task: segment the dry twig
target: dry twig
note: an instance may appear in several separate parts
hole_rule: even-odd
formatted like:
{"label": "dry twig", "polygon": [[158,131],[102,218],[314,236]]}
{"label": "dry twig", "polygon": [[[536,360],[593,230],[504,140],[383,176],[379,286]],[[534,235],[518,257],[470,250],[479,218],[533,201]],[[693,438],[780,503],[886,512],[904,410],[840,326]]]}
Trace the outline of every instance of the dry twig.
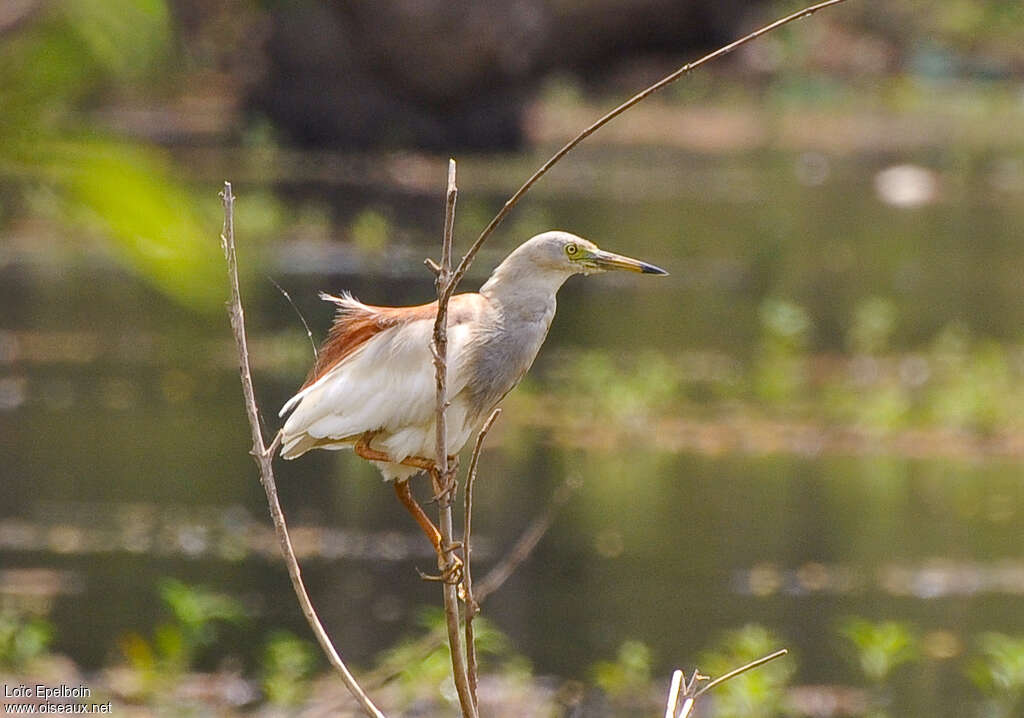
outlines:
{"label": "dry twig", "polygon": [[278,498],[272,463],[280,438],[279,432],[269,447],[265,447],[259,420],[259,412],[254,393],[239,285],[233,226],[233,210],[234,198],[230,182],[225,182],[221,194],[224,210],[224,222],[221,241],[227,263],[231,294],[228,304],[228,311],[237,346],[244,401],[253,439],[252,454],[259,470],[260,478],[266,494],[274,526],[293,587],[304,615],[327,658],[340,675],[345,685],[367,715],[376,718],[384,718],[384,714],[376,707],[359,685],[341,658],[321,623],[306,590],[292,545],[283,512]]}
{"label": "dry twig", "polygon": [[450,468],[447,453],[446,409],[448,405],[447,392],[447,325],[448,303],[454,288],[451,266],[451,257],[455,208],[457,198],[456,165],[454,159],[449,159],[441,265],[430,263],[431,269],[435,271],[438,304],[431,344],[436,376],[436,467],[435,492],[438,498],[439,516],[438,527],[444,549],[438,563],[441,570],[445,616],[455,684],[464,718],[476,718],[477,711],[468,676],[467,659],[460,630],[458,582],[452,580],[450,573],[457,559],[453,551],[453,518],[451,505],[455,486],[454,467]]}
{"label": "dry twig", "polygon": [[471,570],[472,542],[472,524],[473,492],[478,470],[478,465],[483,443],[489,431],[501,413],[501,408],[495,408],[482,427],[476,439],[467,476],[466,491],[464,501],[465,505],[463,546],[465,560],[463,582],[465,593],[465,634],[469,684],[475,703],[478,678],[478,670],[473,623],[474,619],[479,612],[479,605],[474,597]]}
{"label": "dry twig", "polygon": [[[695,690],[698,682],[708,680],[707,676],[701,675],[696,669],[691,679],[688,683],[682,670],[674,671],[671,681],[669,695],[666,705],[665,718],[688,718],[692,711],[698,698],[713,688],[739,675],[787,654],[787,649],[781,649],[768,655],[750,662],[723,675],[707,683],[699,690]],[[676,711],[681,697],[683,701],[681,707]]]}

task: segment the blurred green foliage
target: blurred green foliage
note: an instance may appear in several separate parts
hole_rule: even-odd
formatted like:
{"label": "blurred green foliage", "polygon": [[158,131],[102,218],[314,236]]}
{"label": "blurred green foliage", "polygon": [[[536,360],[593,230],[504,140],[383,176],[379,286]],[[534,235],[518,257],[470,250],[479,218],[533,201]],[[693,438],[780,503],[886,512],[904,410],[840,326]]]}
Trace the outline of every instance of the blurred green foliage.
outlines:
{"label": "blurred green foliage", "polygon": [[894,621],[872,622],[864,618],[853,617],[846,620],[840,628],[840,632],[856,649],[858,665],[868,680],[873,684],[882,684],[896,668],[919,659],[918,639],[912,628],[904,623]]}
{"label": "blurred green foliage", "polygon": [[762,331],[762,337],[755,361],[755,390],[759,398],[770,403],[791,402],[798,399],[804,385],[806,376],[802,359],[803,351],[807,345],[812,323],[808,312],[798,304],[783,299],[771,298],[765,300],[759,309]]}
{"label": "blurred green foliage", "polygon": [[850,328],[847,335],[847,345],[853,354],[874,355],[884,354],[889,348],[889,344],[897,322],[897,307],[891,299],[880,297],[868,297],[860,302],[855,308]]}
{"label": "blurred green foliage", "polygon": [[193,668],[203,652],[214,647],[220,638],[224,624],[241,624],[247,620],[247,612],[239,602],[230,596],[186,584],[175,579],[164,579],[158,587],[159,594],[170,615],[170,619],[155,626],[151,639],[147,639],[137,633],[130,633],[122,637],[120,643],[121,650],[129,665],[141,679],[143,692],[153,692],[182,673]]}
{"label": "blurred green foliage", "polygon": [[974,659],[968,668],[968,675],[977,687],[990,697],[990,715],[1001,718],[1018,715],[1024,693],[1024,637],[1016,637],[994,632],[981,634],[977,642],[980,655]]}
{"label": "blurred green foliage", "polygon": [[18,671],[26,668],[36,659],[46,654],[53,640],[55,631],[52,623],[47,619],[36,616],[28,616],[14,610],[0,611],[0,669]]}
{"label": "blurred green foliage", "polygon": [[387,246],[389,237],[393,230],[390,222],[385,215],[374,209],[364,209],[352,220],[349,231],[352,242],[361,250],[371,252],[379,252]]}
{"label": "blurred green foliage", "polygon": [[171,35],[169,12],[163,0],[77,0],[73,2],[47,4],[38,17],[0,42],[0,107],[4,107],[4,120],[0,125],[0,178],[14,179],[23,193],[44,185],[54,190],[56,216],[69,230],[105,241],[116,259],[177,300],[195,308],[214,309],[223,297],[223,272],[210,222],[198,212],[196,202],[176,178],[173,168],[162,152],[94,130],[88,113],[95,97],[112,88],[147,82],[159,75]]}
{"label": "blurred green foliage", "polygon": [[319,663],[319,652],[317,647],[310,642],[299,638],[287,631],[274,631],[267,639],[264,649],[261,664],[261,683],[267,699],[274,704],[284,706],[294,706],[299,704],[310,695],[309,684]]}
{"label": "blurred green foliage", "polygon": [[[730,679],[714,689],[715,714],[721,718],[753,718],[775,716],[784,711],[785,690],[796,670],[792,656],[786,656]],[[701,655],[698,665],[701,673],[716,678],[747,663],[763,657],[779,649],[783,644],[771,631],[760,625],[750,624],[741,628],[725,633],[713,647]]]}
{"label": "blurred green foliage", "polygon": [[601,661],[595,664],[591,672],[595,684],[615,700],[645,694],[652,678],[652,656],[649,647],[641,641],[627,640],[620,645],[615,661]]}
{"label": "blurred green foliage", "polygon": [[574,397],[574,404],[584,415],[607,416],[624,422],[645,418],[657,412],[671,410],[673,400],[680,388],[680,378],[677,370],[663,354],[651,351],[641,351],[628,362],[613,358],[605,352],[592,350],[575,355],[571,362],[561,362],[553,370],[553,379],[560,391]]}
{"label": "blurred green foliage", "polygon": [[[440,697],[453,706],[459,704],[451,674],[451,659],[446,637],[445,617],[442,609],[433,606],[421,608],[416,622],[423,631],[418,636],[407,638],[378,656],[378,672],[392,678],[407,701],[420,697],[430,699]],[[522,657],[514,653],[509,638],[486,619],[479,617],[474,622],[477,658],[482,671],[497,669],[510,678],[530,676],[530,666]]]}
{"label": "blurred green foliage", "polygon": [[[947,325],[921,352],[893,353],[889,341],[898,320],[891,300],[871,296],[856,305],[848,324],[847,341],[853,356],[822,356],[809,350],[809,335],[815,323],[806,309],[788,300],[768,299],[761,306],[761,336],[748,364],[725,355],[684,353],[672,357],[652,349],[617,355],[595,349],[562,354],[545,372],[544,381],[527,381],[511,399],[521,413],[553,412],[567,425],[583,429],[598,418],[604,428],[628,431],[685,413],[706,412],[721,418],[794,418],[822,426],[848,426],[879,436],[908,429],[925,428],[961,430],[983,436],[1024,431],[1024,348],[975,338],[957,321]],[[555,402],[543,402],[537,394],[554,390]]]}

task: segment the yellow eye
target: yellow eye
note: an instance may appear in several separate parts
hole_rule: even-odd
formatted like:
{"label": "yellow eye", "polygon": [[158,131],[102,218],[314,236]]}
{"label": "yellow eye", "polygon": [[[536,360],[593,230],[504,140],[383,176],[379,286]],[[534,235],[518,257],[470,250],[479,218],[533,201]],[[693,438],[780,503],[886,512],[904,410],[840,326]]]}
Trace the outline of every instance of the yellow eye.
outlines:
{"label": "yellow eye", "polygon": [[569,257],[574,257],[578,252],[578,245],[569,243],[571,244],[566,245],[565,251]]}

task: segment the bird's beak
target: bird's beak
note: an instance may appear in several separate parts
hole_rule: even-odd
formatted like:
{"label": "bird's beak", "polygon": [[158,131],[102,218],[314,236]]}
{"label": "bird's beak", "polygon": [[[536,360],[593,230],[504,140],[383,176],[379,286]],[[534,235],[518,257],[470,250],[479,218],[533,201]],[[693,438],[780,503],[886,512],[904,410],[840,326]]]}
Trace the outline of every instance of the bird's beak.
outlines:
{"label": "bird's beak", "polygon": [[654,265],[635,259],[602,250],[595,250],[586,260],[596,268],[603,270],[623,270],[658,275],[668,275],[668,272]]}

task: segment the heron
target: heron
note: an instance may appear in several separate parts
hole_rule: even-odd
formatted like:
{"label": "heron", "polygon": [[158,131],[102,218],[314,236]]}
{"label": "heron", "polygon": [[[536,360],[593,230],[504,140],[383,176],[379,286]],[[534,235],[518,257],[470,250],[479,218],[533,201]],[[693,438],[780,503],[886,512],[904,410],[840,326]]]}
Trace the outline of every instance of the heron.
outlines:
{"label": "heron", "polygon": [[[440,532],[413,497],[408,480],[422,471],[431,472],[439,484],[434,457],[436,449],[436,383],[430,345],[438,302],[416,306],[390,307],[366,305],[346,292],[338,296],[321,293],[321,298],[336,305],[336,317],[303,387],[283,405],[279,416],[289,415],[281,431],[281,456],[292,460],[313,449],[348,450],[375,464],[443,559],[453,548],[443,546]],[[541,348],[556,312],[556,292],[571,275],[620,270],[663,276],[668,272],[646,262],[599,249],[593,242],[564,231],[547,231],[522,243],[499,264],[478,292],[452,295],[448,306],[447,453],[455,456],[501,401],[522,380]]]}

